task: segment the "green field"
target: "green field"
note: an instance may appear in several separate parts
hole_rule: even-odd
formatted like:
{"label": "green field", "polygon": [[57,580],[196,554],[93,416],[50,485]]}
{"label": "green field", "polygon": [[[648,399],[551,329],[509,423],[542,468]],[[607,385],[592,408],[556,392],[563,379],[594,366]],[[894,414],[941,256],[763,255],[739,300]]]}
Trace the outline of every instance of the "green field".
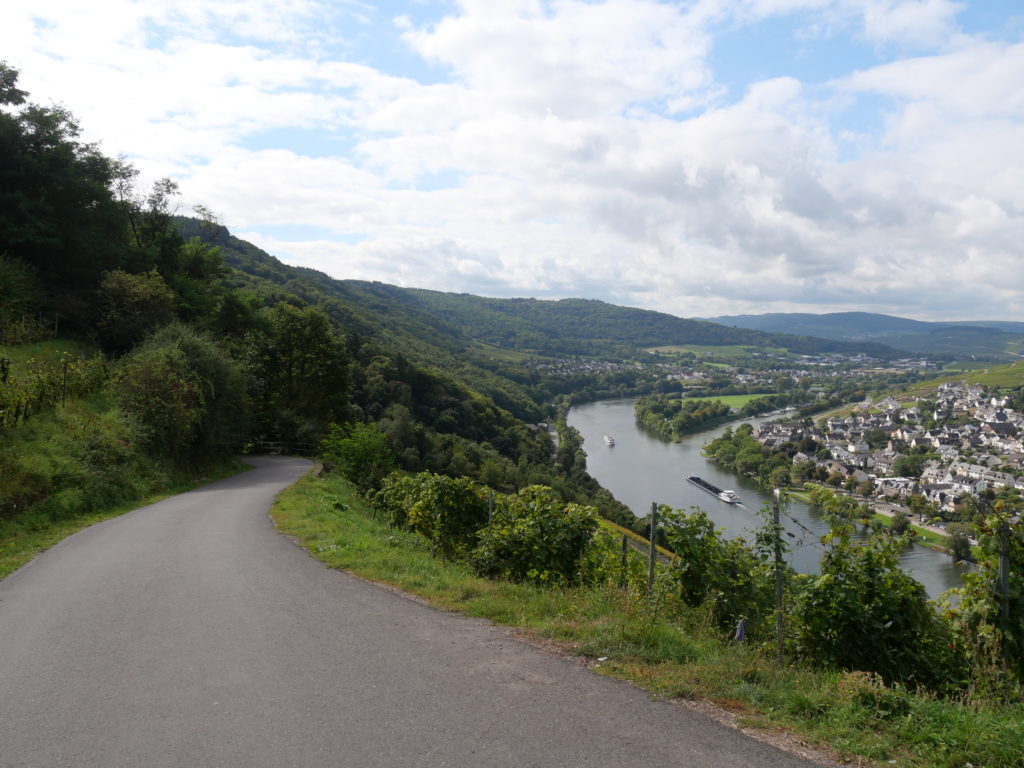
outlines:
{"label": "green field", "polygon": [[725,395],[717,397],[683,398],[687,400],[701,400],[709,402],[719,401],[733,408],[741,408],[751,401],[768,396],[774,393],[761,393],[759,394]]}
{"label": "green field", "polygon": [[943,370],[953,373],[963,373],[986,369],[996,365],[990,361],[984,362],[973,360],[961,360],[947,364]]}
{"label": "green field", "polygon": [[904,395],[922,395],[933,394],[940,384],[948,382],[960,382],[970,384],[981,384],[987,386],[1013,388],[1024,386],[1024,360],[1010,364],[996,365],[992,364],[983,368],[957,373],[951,373],[925,381],[920,382],[905,390]]}
{"label": "green field", "polygon": [[784,355],[788,355],[788,350],[781,348],[769,348],[746,345],[730,345],[710,346],[690,344],[684,345],[673,345],[653,347],[644,350],[651,353],[681,353],[688,352],[700,357],[742,358],[750,356],[755,353],[770,353]]}

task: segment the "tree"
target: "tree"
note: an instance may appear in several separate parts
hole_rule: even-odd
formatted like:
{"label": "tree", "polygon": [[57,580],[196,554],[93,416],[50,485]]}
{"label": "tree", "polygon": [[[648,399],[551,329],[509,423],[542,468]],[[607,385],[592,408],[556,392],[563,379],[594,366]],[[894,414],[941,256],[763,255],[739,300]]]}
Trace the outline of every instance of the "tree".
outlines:
{"label": "tree", "polygon": [[44,338],[45,334],[39,323],[33,323],[31,319],[40,305],[43,294],[42,285],[34,268],[19,259],[10,258],[0,253],[0,344],[17,344]]}
{"label": "tree", "polygon": [[102,344],[108,351],[125,352],[154,330],[167,324],[174,318],[174,294],[155,269],[147,273],[135,275],[117,269],[106,273],[99,289],[100,316],[96,327]]}
{"label": "tree", "polygon": [[348,414],[348,399],[350,380],[349,356],[342,339],[337,336],[327,315],[317,307],[300,308],[283,303],[266,312],[270,333],[255,338],[251,352],[251,367],[256,375],[259,387],[259,426],[267,438],[296,442],[318,443],[330,422],[344,423]]}
{"label": "tree", "polygon": [[356,423],[343,427],[331,423],[328,435],[322,442],[322,452],[325,468],[329,471],[337,469],[363,493],[380,488],[384,478],[395,469],[395,457],[385,433],[373,425],[362,423]]}
{"label": "tree", "polygon": [[181,325],[171,325],[151,337],[135,351],[123,359],[115,387],[122,407],[142,428],[148,450],[153,454],[169,458],[180,464],[196,464],[238,449],[247,435],[248,407],[244,378],[238,366],[210,337]]}
{"label": "tree", "polygon": [[898,510],[893,514],[890,529],[894,534],[899,535],[906,534],[910,529],[910,520],[906,513],[901,510]]}
{"label": "tree", "polygon": [[23,104],[28,94],[16,87],[19,74],[18,71],[12,68],[5,61],[0,61],[0,105],[11,105],[15,106]]}
{"label": "tree", "polygon": [[913,454],[911,455],[904,455],[897,457],[893,463],[893,471],[896,476],[912,478],[920,477],[921,473],[928,458],[925,454]]}
{"label": "tree", "polygon": [[971,554],[970,536],[972,532],[970,527],[960,523],[952,523],[947,528],[949,552],[954,561],[966,561],[972,559]]}
{"label": "tree", "polygon": [[0,166],[0,242],[8,255],[33,266],[48,288],[49,308],[84,326],[88,321],[89,310],[88,291],[96,286],[101,272],[124,266],[127,246],[123,209],[111,191],[117,164],[101,154],[95,146],[79,142],[79,125],[64,107],[43,107],[27,102],[25,93],[16,88],[18,71],[0,62],[0,156],[4,159]]}

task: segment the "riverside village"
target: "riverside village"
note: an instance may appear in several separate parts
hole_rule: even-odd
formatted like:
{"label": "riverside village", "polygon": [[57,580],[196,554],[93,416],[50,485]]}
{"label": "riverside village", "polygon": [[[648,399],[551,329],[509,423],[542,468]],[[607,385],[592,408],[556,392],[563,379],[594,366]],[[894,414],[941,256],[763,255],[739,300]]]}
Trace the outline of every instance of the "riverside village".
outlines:
{"label": "riverside village", "polygon": [[[877,512],[890,513],[903,506],[920,523],[944,529],[949,521],[966,519],[986,492],[1024,486],[1024,414],[1009,407],[1007,397],[990,393],[981,386],[945,382],[938,387],[931,412],[924,412],[920,400],[899,401],[890,396],[877,402],[862,401],[849,416],[828,418],[817,424],[780,420],[759,425],[752,434],[765,448],[778,449],[788,443],[805,447],[792,455],[793,464],[805,476],[814,470],[833,486],[863,497]],[[817,450],[806,449],[817,444]]]}

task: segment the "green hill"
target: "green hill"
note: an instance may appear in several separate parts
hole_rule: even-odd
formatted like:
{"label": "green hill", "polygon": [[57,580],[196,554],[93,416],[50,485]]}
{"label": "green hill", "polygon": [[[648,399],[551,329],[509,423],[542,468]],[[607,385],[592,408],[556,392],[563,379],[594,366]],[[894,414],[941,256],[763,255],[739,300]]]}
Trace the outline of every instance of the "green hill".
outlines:
{"label": "green hill", "polygon": [[997,360],[1017,359],[1024,351],[1024,323],[1005,321],[962,321],[928,322],[882,314],[858,312],[819,314],[797,313],[773,313],[758,315],[719,316],[710,320],[735,327],[776,333],[803,334],[842,341],[874,341],[911,352],[936,356],[982,356]]}
{"label": "green hill", "polygon": [[728,345],[783,348],[798,354],[847,353],[889,358],[902,354],[890,346],[873,342],[846,342],[802,336],[759,332],[587,299],[540,300],[531,298],[501,299],[401,287],[375,282],[333,279],[323,273],[306,268],[288,266],[252,244],[234,237],[225,229],[202,229],[194,219],[181,221],[184,236],[199,236],[220,247],[225,262],[243,274],[235,283],[268,294],[267,284],[260,287],[250,279],[258,279],[322,307],[348,330],[370,337],[383,338],[412,359],[457,367],[468,361],[471,341],[541,355],[602,355],[621,356],[645,347],[688,344],[713,346]]}

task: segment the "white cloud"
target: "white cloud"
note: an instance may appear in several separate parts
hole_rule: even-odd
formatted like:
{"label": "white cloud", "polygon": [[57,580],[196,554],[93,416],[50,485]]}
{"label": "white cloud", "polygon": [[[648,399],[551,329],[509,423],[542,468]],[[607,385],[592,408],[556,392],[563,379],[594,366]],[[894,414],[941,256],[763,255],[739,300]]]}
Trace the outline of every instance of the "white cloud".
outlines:
{"label": "white cloud", "polygon": [[864,34],[872,41],[884,44],[894,42],[907,43],[918,46],[941,46],[954,35],[956,14],[963,8],[963,4],[946,0],[869,0],[864,5],[863,16]]}
{"label": "white cloud", "polygon": [[[335,275],[494,295],[589,296],[686,315],[805,309],[869,309],[921,316],[1023,313],[1024,282],[1015,250],[1024,239],[1024,44],[968,37],[956,28],[958,4],[939,0],[723,0],[683,4],[648,0],[461,0],[427,22],[421,4],[392,20],[363,3],[124,0],[97,8],[67,1],[13,14],[0,33],[0,46],[35,98],[63,100],[108,153],[127,152],[150,178],[174,174],[189,201],[207,203],[243,235],[275,254]],[[791,20],[791,35],[855,36],[878,46],[878,56],[826,85],[810,86],[794,75],[750,81],[740,98],[728,103],[709,58],[718,31],[768,20]],[[261,150],[246,148],[251,139],[295,129],[324,138],[315,151],[295,142]],[[864,98],[883,104],[878,135],[844,122],[845,113]],[[369,54],[393,49],[424,67],[389,66]],[[319,233],[315,239],[295,241],[266,234],[272,227]],[[324,150],[337,138],[343,151]]]}

